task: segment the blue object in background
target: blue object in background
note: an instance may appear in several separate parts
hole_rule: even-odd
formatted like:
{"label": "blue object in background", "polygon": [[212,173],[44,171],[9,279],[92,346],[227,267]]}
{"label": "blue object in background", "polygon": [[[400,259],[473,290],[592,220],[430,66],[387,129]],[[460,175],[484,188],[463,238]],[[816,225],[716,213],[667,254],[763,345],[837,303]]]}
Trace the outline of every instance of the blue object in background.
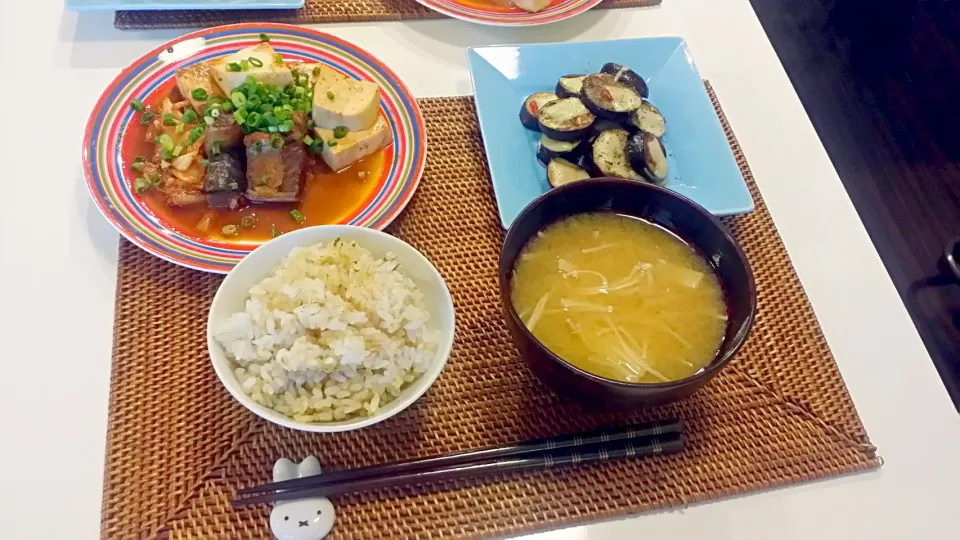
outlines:
{"label": "blue object in background", "polygon": [[304,6],[305,0],[160,0],[66,0],[67,8],[72,11],[105,11],[128,10],[218,10],[241,9],[296,9]]}

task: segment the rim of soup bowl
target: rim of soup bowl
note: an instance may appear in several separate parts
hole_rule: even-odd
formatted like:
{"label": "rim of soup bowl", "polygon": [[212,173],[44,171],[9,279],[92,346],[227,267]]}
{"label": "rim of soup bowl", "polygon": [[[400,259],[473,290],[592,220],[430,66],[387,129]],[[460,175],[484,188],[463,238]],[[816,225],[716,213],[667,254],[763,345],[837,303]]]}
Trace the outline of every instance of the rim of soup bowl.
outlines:
{"label": "rim of soup bowl", "polygon": [[[449,288],[437,269],[421,252],[403,240],[379,230],[349,225],[317,225],[286,233],[263,244],[246,255],[226,276],[218,288],[210,307],[206,323],[208,357],[220,382],[234,399],[255,415],[272,423],[296,430],[318,433],[346,432],[374,425],[403,412],[424,395],[440,376],[450,356],[456,331],[456,316]],[[433,317],[439,317],[442,310],[450,313],[450,328],[437,328],[443,332],[430,366],[396,398],[371,416],[324,423],[311,423],[298,421],[256,402],[243,391],[223,348],[215,339],[213,329],[215,308],[225,295],[248,295],[247,290],[239,290],[240,285],[235,283],[248,267],[261,264],[267,267],[252,283],[257,283],[271,273],[293,249],[332,239],[340,236],[356,240],[360,246],[369,249],[363,242],[363,237],[380,237],[391,251],[407,251],[414,258],[420,259],[427,271],[427,279],[437,283],[441,292],[429,307]],[[417,383],[422,383],[422,388],[410,391]],[[261,259],[269,258],[271,262],[265,265]],[[283,255],[275,256],[274,250],[279,250]]]}
{"label": "rim of soup bowl", "polygon": [[[577,189],[602,189],[609,184],[626,186],[630,189],[647,189],[676,199],[704,217],[715,227],[732,246],[738,260],[747,271],[747,287],[751,292],[749,300],[749,312],[732,340],[732,347],[723,355],[715,354],[710,364],[691,375],[674,381],[664,382],[629,382],[612,379],[589,372],[569,362],[555,353],[528,330],[510,300],[510,291],[505,280],[500,279],[500,292],[507,311],[515,326],[544,353],[564,367],[595,382],[626,388],[644,388],[664,390],[686,386],[693,381],[710,378],[728,363],[741,349],[752,330],[756,318],[757,300],[755,279],[749,262],[739,243],[731,236],[728,230],[716,217],[703,207],[690,199],[664,187],[645,182],[609,177],[600,177],[570,183],[553,188],[533,200],[519,213],[506,233],[504,245],[517,226],[547,200]],[[686,242],[700,250],[698,246],[690,240],[681,238]],[[513,271],[516,261],[516,256],[509,271]],[[505,253],[502,246],[500,256],[501,261]],[[529,236],[523,240],[523,246],[530,240]],[[548,224],[541,224],[536,230],[540,230]],[[645,216],[631,216],[646,220]],[[562,217],[569,217],[577,214],[567,214]],[[663,226],[672,233],[676,232]]]}

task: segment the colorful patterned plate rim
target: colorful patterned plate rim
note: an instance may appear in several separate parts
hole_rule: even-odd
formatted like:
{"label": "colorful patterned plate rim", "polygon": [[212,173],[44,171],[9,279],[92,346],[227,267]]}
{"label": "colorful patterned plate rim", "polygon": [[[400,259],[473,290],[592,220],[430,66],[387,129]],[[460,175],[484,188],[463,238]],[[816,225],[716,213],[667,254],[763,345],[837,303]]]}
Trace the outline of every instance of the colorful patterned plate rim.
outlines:
{"label": "colorful patterned plate rim", "polygon": [[504,26],[530,26],[546,24],[567,19],[584,12],[599,4],[603,0],[555,0],[552,5],[539,12],[531,13],[515,8],[499,7],[494,4],[494,0],[415,0],[420,4],[451,17],[480,24]]}
{"label": "colorful patterned plate rim", "polygon": [[260,23],[242,23],[205,29],[188,34],[160,46],[143,56],[121,72],[109,85],[96,104],[87,123],[82,153],[85,178],[91,195],[101,212],[124,237],[152,254],[179,265],[210,272],[225,273],[258,245],[235,245],[190,237],[168,227],[150,212],[142,201],[134,195],[130,178],[124,175],[121,166],[122,135],[134,116],[130,104],[134,98],[143,99],[174,75],[175,69],[220,56],[259,42],[261,33],[269,34],[272,45],[284,58],[326,63],[356,78],[375,82],[381,87],[381,112],[393,130],[393,160],[384,164],[386,178],[365,204],[340,223],[383,229],[404,209],[419,184],[426,162],[426,131],[421,111],[411,92],[396,74],[370,53],[337,37],[319,31],[291,25]]}

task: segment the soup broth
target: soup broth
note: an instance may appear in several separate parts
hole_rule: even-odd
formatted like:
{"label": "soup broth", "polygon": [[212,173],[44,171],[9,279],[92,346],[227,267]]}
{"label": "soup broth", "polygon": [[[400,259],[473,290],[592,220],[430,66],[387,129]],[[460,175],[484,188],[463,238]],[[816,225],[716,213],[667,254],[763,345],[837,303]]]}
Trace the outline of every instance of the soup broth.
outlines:
{"label": "soup broth", "polygon": [[593,374],[617,381],[650,383],[675,381],[692,375],[713,361],[726,332],[727,314],[722,288],[711,266],[696,250],[662,228],[641,220],[608,213],[591,213],[566,218],[543,229],[524,247],[515,265],[511,301],[526,327],[551,351],[573,365]]}

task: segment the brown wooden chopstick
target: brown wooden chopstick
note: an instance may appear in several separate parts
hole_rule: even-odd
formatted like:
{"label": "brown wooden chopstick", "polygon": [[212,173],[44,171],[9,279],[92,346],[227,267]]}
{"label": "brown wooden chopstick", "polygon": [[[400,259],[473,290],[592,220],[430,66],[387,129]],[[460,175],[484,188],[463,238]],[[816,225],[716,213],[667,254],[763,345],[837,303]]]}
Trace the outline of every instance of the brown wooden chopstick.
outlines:
{"label": "brown wooden chopstick", "polygon": [[236,496],[241,496],[264,492],[305,488],[314,488],[337,483],[358,480],[362,478],[406,473],[427,468],[436,468],[473,462],[520,456],[539,452],[586,446],[608,442],[626,441],[682,432],[684,423],[678,419],[669,419],[664,421],[642,423],[616,428],[603,429],[569,435],[540,439],[430,457],[331,472],[320,475],[270,483],[238,490]]}
{"label": "brown wooden chopstick", "polygon": [[245,498],[234,499],[231,504],[235,508],[255,504],[276,502],[306,498],[335,496],[347,493],[472,478],[488,475],[562,466],[586,464],[626,458],[656,455],[677,452],[683,449],[684,443],[682,434],[671,435],[645,440],[608,443],[593,446],[588,449],[569,451],[563,453],[545,452],[535,456],[501,459],[436,468],[378,477],[369,477],[307,489],[289,490],[262,494]]}

